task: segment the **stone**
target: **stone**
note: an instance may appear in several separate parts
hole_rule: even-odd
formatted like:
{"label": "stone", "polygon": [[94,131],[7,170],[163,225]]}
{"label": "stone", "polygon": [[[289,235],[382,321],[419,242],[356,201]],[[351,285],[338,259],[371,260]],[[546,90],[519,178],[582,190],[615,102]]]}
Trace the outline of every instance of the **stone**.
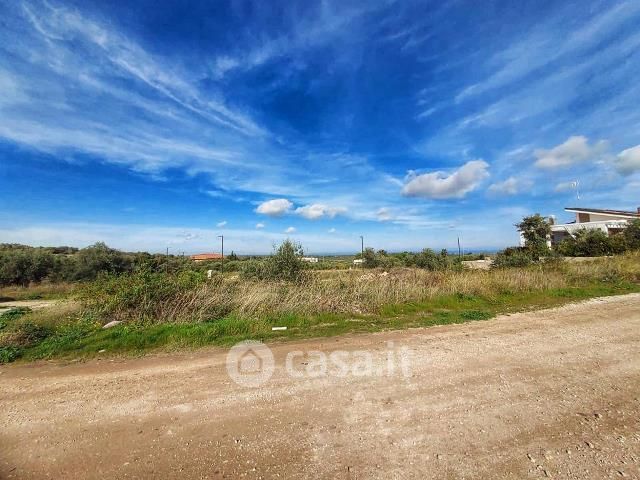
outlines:
{"label": "stone", "polygon": [[114,327],[122,323],[122,321],[113,321],[109,322],[102,327],[104,329],[106,329]]}

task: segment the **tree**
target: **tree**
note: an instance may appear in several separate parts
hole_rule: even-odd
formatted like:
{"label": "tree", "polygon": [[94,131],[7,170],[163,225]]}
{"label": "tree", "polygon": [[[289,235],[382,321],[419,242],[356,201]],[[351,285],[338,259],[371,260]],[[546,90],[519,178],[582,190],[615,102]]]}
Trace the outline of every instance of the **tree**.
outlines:
{"label": "tree", "polygon": [[624,232],[624,236],[627,245],[629,249],[640,249],[640,219],[636,219],[630,222]]}
{"label": "tree", "polygon": [[92,280],[101,272],[117,274],[131,271],[132,267],[132,263],[131,259],[120,251],[110,248],[102,242],[99,242],[89,247],[80,250],[76,256],[76,270],[74,276],[74,280]]}
{"label": "tree", "polygon": [[515,225],[518,230],[523,236],[525,240],[525,247],[532,255],[544,255],[548,254],[547,240],[551,234],[551,227],[547,220],[538,213],[534,215],[524,217],[521,222]]}
{"label": "tree", "polygon": [[302,246],[298,243],[287,239],[278,246],[274,246],[274,253],[267,261],[267,273],[270,278],[279,280],[294,281],[301,281],[304,277],[304,273],[305,265],[301,258],[304,254]]}
{"label": "tree", "polygon": [[374,268],[378,266],[378,259],[375,252],[373,248],[368,247],[364,251],[363,255],[364,265],[367,268]]}
{"label": "tree", "polygon": [[228,255],[227,259],[230,261],[237,261],[238,259],[237,255],[235,254],[233,250],[232,250],[230,255]]}

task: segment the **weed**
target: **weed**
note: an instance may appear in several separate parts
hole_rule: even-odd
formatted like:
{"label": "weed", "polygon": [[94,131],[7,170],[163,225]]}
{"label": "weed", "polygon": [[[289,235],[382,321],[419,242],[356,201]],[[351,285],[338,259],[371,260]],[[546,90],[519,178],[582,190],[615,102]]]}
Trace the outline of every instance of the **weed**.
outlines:
{"label": "weed", "polygon": [[469,311],[464,311],[460,313],[460,317],[465,320],[486,320],[493,317],[492,313],[486,311],[472,310],[467,310]]}
{"label": "weed", "polygon": [[21,351],[17,347],[9,346],[0,346],[0,364],[5,363],[9,363],[15,360],[20,357]]}
{"label": "weed", "polygon": [[23,316],[31,311],[31,309],[26,307],[16,307],[11,309],[0,315],[0,319],[5,322],[15,320]]}

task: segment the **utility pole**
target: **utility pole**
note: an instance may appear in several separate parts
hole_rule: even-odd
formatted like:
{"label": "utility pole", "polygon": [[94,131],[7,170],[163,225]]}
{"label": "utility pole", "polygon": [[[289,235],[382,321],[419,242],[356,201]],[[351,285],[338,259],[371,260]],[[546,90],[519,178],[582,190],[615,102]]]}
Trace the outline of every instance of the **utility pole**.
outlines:
{"label": "utility pole", "polygon": [[360,236],[361,242],[361,256],[362,264],[361,264],[364,268],[364,240],[362,235]]}
{"label": "utility pole", "polygon": [[461,250],[460,239],[459,235],[457,239],[458,247],[458,254],[460,258],[461,256]]}
{"label": "utility pole", "polygon": [[222,277],[224,274],[224,236],[222,235],[220,235],[217,237],[221,239],[221,256],[222,254],[221,261],[221,269]]}

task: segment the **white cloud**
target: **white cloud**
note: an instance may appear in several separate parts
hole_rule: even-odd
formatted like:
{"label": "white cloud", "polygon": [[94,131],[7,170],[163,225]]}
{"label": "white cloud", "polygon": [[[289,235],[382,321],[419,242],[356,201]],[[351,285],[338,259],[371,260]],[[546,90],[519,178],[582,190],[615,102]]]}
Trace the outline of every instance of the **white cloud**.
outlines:
{"label": "white cloud", "polygon": [[178,239],[178,240],[169,243],[185,243],[183,242],[199,239],[201,238],[201,234],[197,233],[187,232],[186,231],[179,234],[177,235]]}
{"label": "white cloud", "polygon": [[382,207],[376,212],[376,216],[378,220],[383,222],[392,220],[393,216],[389,209],[386,207]]}
{"label": "white cloud", "polygon": [[261,229],[265,228],[265,224],[261,223],[257,223],[255,226],[256,229]]}
{"label": "white cloud", "polygon": [[287,199],[281,198],[279,199],[275,199],[263,202],[257,207],[256,212],[262,214],[270,216],[281,216],[288,212],[294,204]]}
{"label": "white cloud", "polygon": [[336,233],[336,229],[334,228],[330,228],[328,231],[328,233]]}
{"label": "white cloud", "polygon": [[615,165],[618,172],[624,175],[629,175],[635,172],[640,171],[640,145],[627,149],[619,153],[615,161]]}
{"label": "white cloud", "polygon": [[291,234],[296,232],[296,229],[293,227],[291,226],[287,228],[284,233]]}
{"label": "white cloud", "polygon": [[324,217],[333,218],[339,214],[345,213],[347,209],[340,207],[330,207],[326,205],[322,204],[310,204],[296,209],[295,213],[302,216],[307,219],[314,220],[319,219]]}
{"label": "white cloud", "polygon": [[518,180],[514,177],[510,177],[502,182],[496,182],[489,186],[488,191],[493,194],[502,195],[513,195],[517,194],[520,186]]}
{"label": "white cloud", "polygon": [[216,224],[216,225],[218,228],[222,228],[226,226],[227,225],[227,221],[225,220],[223,221],[222,221]]}
{"label": "white cloud", "polygon": [[489,165],[484,160],[474,160],[468,162],[448,176],[440,171],[418,175],[414,172],[409,172],[406,183],[402,190],[403,196],[416,197],[422,197],[438,199],[457,198],[461,198],[476,188],[480,182],[489,176],[488,169]]}
{"label": "white cloud", "polygon": [[576,164],[594,160],[606,151],[608,144],[604,141],[600,141],[590,146],[588,140],[585,136],[571,136],[563,143],[550,149],[538,149],[534,151],[534,155],[537,159],[535,163],[535,167],[549,169],[567,167]]}

